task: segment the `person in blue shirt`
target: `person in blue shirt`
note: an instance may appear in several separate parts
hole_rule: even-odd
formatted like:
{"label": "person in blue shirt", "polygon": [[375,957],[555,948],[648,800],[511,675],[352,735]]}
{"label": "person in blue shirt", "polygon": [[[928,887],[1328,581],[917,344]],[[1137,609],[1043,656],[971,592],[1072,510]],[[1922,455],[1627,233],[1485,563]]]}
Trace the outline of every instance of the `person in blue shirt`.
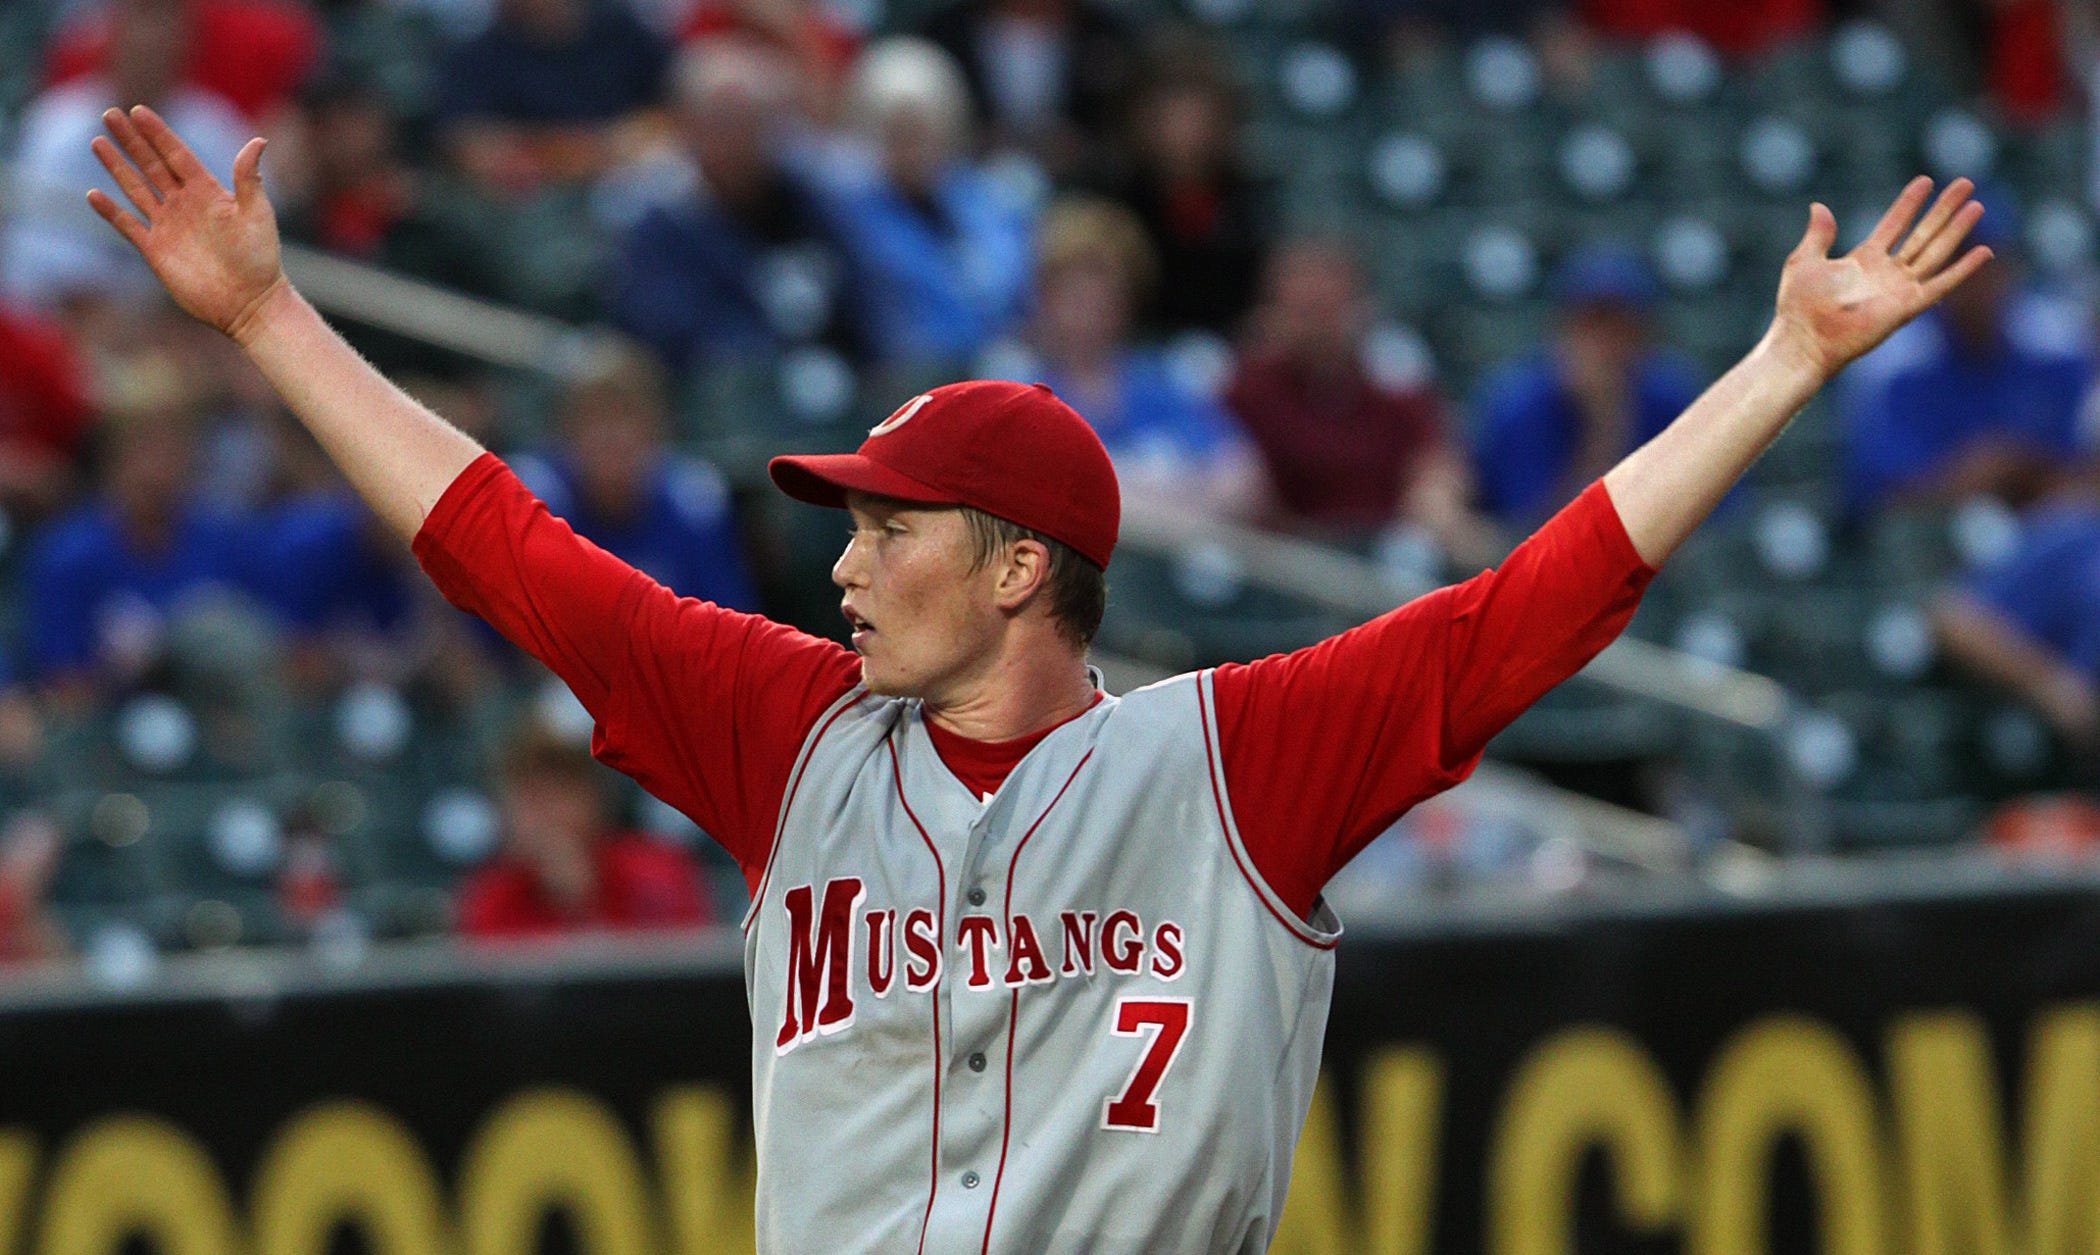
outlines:
{"label": "person in blue shirt", "polygon": [[2100,501],[2081,497],[2056,499],[2027,513],[2021,544],[2003,560],[1974,573],[1934,604],[1932,617],[1944,652],[1964,669],[2021,697],[2048,720],[2069,747],[2088,755],[2100,750]]}
{"label": "person in blue shirt", "polygon": [[1851,370],[1843,405],[1846,451],[1844,489],[1849,512],[1861,516],[1895,505],[1947,504],[1983,493],[2019,506],[2048,493],[2071,464],[2089,457],[2092,443],[2082,420],[2094,380],[2094,361],[2077,321],[2051,318],[2046,303],[2022,299],[2017,254],[2018,231],[2002,198],[1985,215],[1978,229],[1998,255],[1992,266]]}
{"label": "person in blue shirt", "polygon": [[779,54],[739,41],[713,39],[684,54],[674,72],[675,120],[694,173],[690,194],[649,209],[628,234],[618,255],[608,304],[615,324],[648,345],[676,373],[724,361],[770,358],[797,344],[817,341],[856,359],[862,355],[862,338],[847,294],[854,289],[844,252],[805,174],[791,155],[783,114],[793,98],[794,65]]}
{"label": "person in blue shirt", "polygon": [[643,352],[625,346],[604,351],[570,385],[561,407],[557,444],[546,450],[511,459],[512,469],[550,508],[581,535],[656,579],[674,592],[743,611],[760,609],[745,563],[727,482],[710,463],[668,450],[664,443],[664,386],[660,370]]}
{"label": "person in blue shirt", "polygon": [[612,165],[620,153],[613,125],[659,102],[670,57],[669,43],[645,27],[622,0],[499,0],[494,19],[484,31],[453,49],[438,68],[437,106],[443,139],[452,157],[485,191],[524,194],[545,183],[587,180]]}
{"label": "person in blue shirt", "polygon": [[1555,274],[1552,288],[1558,311],[1554,336],[1545,348],[1493,371],[1479,392],[1472,453],[1481,508],[1507,529],[1519,535],[1535,528],[1611,465],[1654,436],[1695,399],[1703,386],[1695,369],[1686,359],[1656,345],[1651,322],[1656,286],[1640,254],[1617,246],[1597,246],[1573,253]]}
{"label": "person in blue shirt", "polygon": [[1141,224],[1128,209],[1102,198],[1074,197],[1051,204],[1042,217],[1037,244],[1037,290],[1026,349],[1005,373],[1047,385],[1095,427],[1127,491],[1177,499],[1194,508],[1229,515],[1250,515],[1260,502],[1262,478],[1254,448],[1220,404],[1179,376],[1163,352],[1129,343],[1129,330],[1157,268]]}
{"label": "person in blue shirt", "polygon": [[925,40],[899,36],[876,44],[864,54],[849,88],[847,116],[856,120],[874,151],[872,161],[834,161],[825,196],[832,221],[855,266],[861,317],[875,357],[887,363],[958,364],[1011,327],[1023,313],[1029,277],[1031,215],[1021,201],[965,159],[972,129],[967,84],[950,56]]}
{"label": "person in blue shirt", "polygon": [[198,605],[228,597],[248,597],[254,585],[253,528],[249,520],[202,497],[194,489],[195,418],[178,368],[151,359],[131,371],[133,398],[119,415],[107,416],[93,435],[94,490],[84,503],[50,521],[32,537],[26,559],[24,645],[28,671],[48,696],[75,706],[137,682],[162,659],[170,621]]}
{"label": "person in blue shirt", "polygon": [[416,671],[431,653],[432,605],[408,551],[381,526],[348,486],[339,481],[287,497],[261,510],[257,522],[255,590],[284,633],[291,651],[286,676],[301,691],[323,691],[349,674],[399,681]]}

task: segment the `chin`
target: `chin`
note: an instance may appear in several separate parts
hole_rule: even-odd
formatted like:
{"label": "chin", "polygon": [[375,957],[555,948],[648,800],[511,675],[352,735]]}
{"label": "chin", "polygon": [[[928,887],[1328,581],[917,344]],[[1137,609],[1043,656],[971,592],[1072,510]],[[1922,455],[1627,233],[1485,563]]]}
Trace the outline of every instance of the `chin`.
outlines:
{"label": "chin", "polygon": [[862,683],[871,694],[887,697],[902,697],[911,695],[897,682],[896,677],[886,674],[884,669],[872,663],[864,655],[861,659],[861,675]]}
{"label": "chin", "polygon": [[870,693],[877,696],[895,698],[925,697],[925,686],[915,682],[909,677],[897,674],[893,669],[885,668],[871,662],[867,657],[863,656],[861,662],[862,683]]}

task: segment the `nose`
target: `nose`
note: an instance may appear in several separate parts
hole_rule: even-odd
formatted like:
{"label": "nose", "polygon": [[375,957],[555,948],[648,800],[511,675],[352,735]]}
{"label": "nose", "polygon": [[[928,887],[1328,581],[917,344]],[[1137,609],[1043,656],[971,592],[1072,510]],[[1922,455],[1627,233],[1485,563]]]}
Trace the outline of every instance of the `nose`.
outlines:
{"label": "nose", "polygon": [[831,576],[833,583],[843,589],[866,585],[865,557],[860,536],[857,530],[833,566]]}

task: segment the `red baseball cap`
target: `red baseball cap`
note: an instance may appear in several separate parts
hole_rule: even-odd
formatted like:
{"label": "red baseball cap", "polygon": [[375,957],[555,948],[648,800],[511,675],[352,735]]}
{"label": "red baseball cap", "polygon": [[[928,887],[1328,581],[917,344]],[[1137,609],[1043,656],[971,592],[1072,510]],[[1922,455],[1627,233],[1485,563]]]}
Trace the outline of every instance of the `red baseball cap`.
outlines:
{"label": "red baseball cap", "polygon": [[825,507],[843,507],[849,490],[920,504],[970,506],[1054,538],[1105,569],[1119,533],[1120,489],[1108,454],[1092,427],[1045,385],[979,380],[944,385],[912,398],[871,431],[855,453],[775,456],[768,465],[770,477],[788,496]]}

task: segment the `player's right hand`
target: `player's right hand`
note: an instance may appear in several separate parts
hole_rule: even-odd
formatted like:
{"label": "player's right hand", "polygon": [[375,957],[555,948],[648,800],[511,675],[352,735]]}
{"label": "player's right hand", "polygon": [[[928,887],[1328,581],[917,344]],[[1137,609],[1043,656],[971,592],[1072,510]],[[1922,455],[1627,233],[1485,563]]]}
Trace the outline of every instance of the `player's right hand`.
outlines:
{"label": "player's right hand", "polygon": [[234,188],[230,193],[158,115],[142,104],[129,112],[107,109],[102,119],[116,142],[97,136],[90,146],[137,212],[129,212],[99,188],[88,193],[89,204],[137,249],[181,309],[239,341],[251,331],[267,297],[287,286],[280,265],[278,234],[273,211],[263,191],[258,167],[265,141],[252,138],[239,152],[233,168]]}

